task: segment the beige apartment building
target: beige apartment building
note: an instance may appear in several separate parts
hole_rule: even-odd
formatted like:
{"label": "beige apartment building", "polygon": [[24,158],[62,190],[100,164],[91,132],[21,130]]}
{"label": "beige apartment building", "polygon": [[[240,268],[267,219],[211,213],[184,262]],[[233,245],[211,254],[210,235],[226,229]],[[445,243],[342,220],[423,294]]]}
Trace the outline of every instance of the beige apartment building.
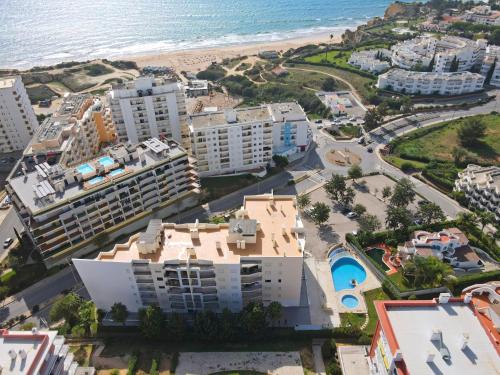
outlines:
{"label": "beige apartment building", "polygon": [[116,137],[114,126],[111,120],[109,109],[105,107],[100,99],[89,94],[67,94],[57,111],[43,122],[24,151],[24,163],[33,164],[47,161],[50,165],[57,162],[65,166],[72,166],[97,156],[102,144],[114,142]]}
{"label": "beige apartment building", "polygon": [[226,308],[235,312],[251,301],[262,302],[267,305],[275,300],[285,306],[299,306],[305,241],[303,224],[298,213],[295,196],[266,195],[246,196],[242,207],[228,223],[220,224],[199,223],[183,224],[163,223],[159,220],[151,220],[146,231],[132,236],[127,243],[117,245],[110,252],[102,252],[94,259],[74,259],[74,264],[96,306],[108,312],[115,302],[124,303],[129,311],[134,312],[153,303],[159,306],[166,312],[188,313],[200,310],[210,310],[219,312]]}
{"label": "beige apartment building", "polygon": [[27,232],[31,237],[36,247],[50,264],[60,261],[62,256],[89,252],[122,234],[141,228],[155,214],[165,217],[197,204],[199,192],[198,178],[195,165],[184,149],[175,141],[160,141],[156,139],[151,139],[134,146],[120,144],[109,148],[98,157],[73,167],[68,167],[61,164],[50,165],[46,162],[35,164],[19,163],[8,178],[6,188],[12,199],[13,205]]}
{"label": "beige apartment building", "polygon": [[22,150],[26,147],[39,125],[28,96],[20,76],[0,78],[0,153],[5,153]]}

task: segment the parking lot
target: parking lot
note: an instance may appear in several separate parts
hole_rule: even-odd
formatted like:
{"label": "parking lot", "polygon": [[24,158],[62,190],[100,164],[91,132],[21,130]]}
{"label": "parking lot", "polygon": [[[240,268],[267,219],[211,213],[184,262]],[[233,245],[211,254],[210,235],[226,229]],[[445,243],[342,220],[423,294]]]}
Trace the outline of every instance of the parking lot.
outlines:
{"label": "parking lot", "polygon": [[[329,219],[321,229],[317,227],[306,214],[303,214],[303,219],[306,232],[306,251],[310,253],[317,259],[325,259],[328,250],[336,244],[345,242],[345,235],[358,230],[358,225],[356,219],[351,219],[341,212],[340,208],[335,206],[329,198],[323,187],[314,190],[310,193],[311,201],[311,205],[317,202],[323,202],[327,204],[331,210]],[[351,183],[347,183],[355,188],[356,194],[353,205],[360,203],[367,208],[367,213],[375,215],[378,217],[382,225],[381,229],[385,229],[385,211],[387,207],[387,203],[382,199],[382,189],[386,186],[393,188],[396,183],[384,175],[376,175],[362,178],[358,182],[365,181],[365,184],[356,186]],[[416,202],[409,209],[416,210]]]}

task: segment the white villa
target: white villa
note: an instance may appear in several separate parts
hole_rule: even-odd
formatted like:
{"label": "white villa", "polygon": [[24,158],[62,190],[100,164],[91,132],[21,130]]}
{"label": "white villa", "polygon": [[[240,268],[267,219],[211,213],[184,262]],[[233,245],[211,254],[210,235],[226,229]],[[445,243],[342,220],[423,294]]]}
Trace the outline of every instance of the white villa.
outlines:
{"label": "white villa", "polygon": [[423,231],[417,231],[413,233],[412,238],[399,248],[399,254],[403,262],[410,260],[415,256],[425,257],[434,256],[448,263],[453,267],[466,269],[482,267],[483,263],[472,248],[469,246],[469,242],[466,236],[457,228],[448,228],[434,233]]}
{"label": "white villa", "polygon": [[384,57],[391,58],[391,51],[384,49],[377,49],[375,50],[370,50],[355,52],[352,53],[348,63],[362,70],[367,71],[373,73],[379,73],[390,68],[390,63],[386,61],[381,60],[380,57]]}

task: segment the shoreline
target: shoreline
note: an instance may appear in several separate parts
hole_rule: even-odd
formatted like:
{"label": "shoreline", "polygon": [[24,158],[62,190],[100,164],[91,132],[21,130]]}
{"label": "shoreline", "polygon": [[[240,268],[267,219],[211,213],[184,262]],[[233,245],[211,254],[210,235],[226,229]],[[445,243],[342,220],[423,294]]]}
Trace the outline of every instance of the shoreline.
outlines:
{"label": "shoreline", "polygon": [[[106,59],[113,61],[120,60],[135,61],[140,68],[148,65],[155,66],[166,66],[174,68],[178,73],[182,70],[191,71],[195,73],[206,68],[213,62],[220,62],[224,59],[248,55],[246,56],[257,55],[260,51],[270,50],[285,51],[291,48],[297,48],[308,44],[329,43],[340,43],[342,34],[347,30],[354,30],[363,23],[348,26],[325,28],[320,31],[311,32],[305,35],[300,35],[272,41],[273,35],[269,35],[270,41],[252,41],[227,44],[216,46],[201,46],[197,47],[180,49],[169,51],[137,53],[131,54],[125,53],[116,55],[110,54],[110,56],[89,56],[88,60],[80,59],[66,59],[48,62],[45,64],[41,61],[28,67],[14,67],[0,66],[0,70],[16,70],[22,73],[26,72],[35,67],[42,68],[49,68],[61,63],[73,61],[77,62],[94,61]],[[290,34],[296,34],[298,31],[291,31]],[[330,39],[330,35],[333,35],[333,39]]]}
{"label": "shoreline", "polygon": [[[348,29],[352,29],[352,27],[347,27],[341,30],[336,29],[328,32],[320,32],[303,37],[294,38],[265,42],[249,42],[249,43],[207,48],[200,47],[187,50],[183,50],[136,56],[125,56],[118,58],[113,58],[110,60],[121,60],[119,59],[134,61],[141,68],[145,66],[167,66],[173,68],[178,72],[182,70],[195,73],[206,68],[213,62],[221,63],[222,59],[256,55],[263,51],[273,50],[281,52],[284,52],[291,48],[297,48],[309,44],[330,43],[335,44],[341,42],[341,35]],[[333,34],[333,38],[329,37]]]}

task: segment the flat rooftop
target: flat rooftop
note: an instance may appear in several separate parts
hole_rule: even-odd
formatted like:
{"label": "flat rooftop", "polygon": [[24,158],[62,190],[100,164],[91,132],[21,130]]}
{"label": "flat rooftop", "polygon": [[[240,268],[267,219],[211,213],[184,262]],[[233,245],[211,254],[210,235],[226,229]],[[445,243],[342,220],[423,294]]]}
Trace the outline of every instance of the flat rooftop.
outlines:
{"label": "flat rooftop", "polygon": [[16,79],[16,77],[9,77],[5,78],[0,78],[0,89],[8,88],[12,88],[14,86]]}
{"label": "flat rooftop", "polygon": [[[253,122],[258,121],[273,121],[272,117],[266,105],[257,107],[253,107],[222,111],[212,112],[204,112],[197,114],[193,114],[191,117],[191,124],[194,129],[198,129],[209,128],[217,126],[231,126],[232,124]],[[235,115],[235,120],[234,122],[230,115]]]}
{"label": "flat rooftop", "polygon": [[[500,359],[496,349],[470,305],[463,302],[453,301],[445,303],[439,303],[431,301],[404,301],[407,303],[397,303],[400,301],[392,301],[393,303],[384,305],[388,320],[382,319],[381,323],[386,336],[390,335],[387,331],[391,331],[400,350],[409,374],[500,374]],[[437,341],[431,341],[431,336],[434,330],[440,330],[442,334],[442,341],[450,353],[450,360],[444,360],[440,354]],[[464,335],[468,335],[468,342],[465,350],[461,348],[462,340]],[[435,354],[433,362],[428,364],[426,360],[429,353]],[[377,312],[384,302],[377,302]]]}
{"label": "flat rooftop", "polygon": [[[243,207],[247,214],[247,218],[256,220],[259,228],[256,232],[256,243],[252,244],[247,242],[244,249],[238,248],[236,243],[228,243],[227,238],[230,233],[230,224],[198,224],[199,239],[191,239],[190,228],[194,228],[194,224],[163,224],[164,240],[161,246],[154,254],[140,254],[137,244],[138,235],[132,237],[127,244],[116,245],[112,251],[100,253],[96,259],[102,261],[129,262],[135,260],[149,260],[155,263],[181,259],[186,259],[186,248],[193,248],[197,259],[208,260],[217,263],[233,263],[238,262],[240,257],[284,257],[299,257],[303,256],[297,236],[291,229],[302,225],[299,219],[294,196],[273,196],[274,204],[270,206],[270,195],[246,196]],[[276,244],[272,245],[274,236]],[[217,249],[217,244],[221,245]]]}
{"label": "flat rooftop", "polygon": [[[89,178],[84,178],[85,183],[74,183],[64,186],[63,190],[54,194],[53,202],[41,204],[37,197],[37,193],[34,188],[40,183],[39,170],[35,169],[23,175],[20,171],[15,177],[11,177],[8,182],[24,205],[30,209],[34,215],[40,210],[44,209],[57,204],[62,201],[71,199],[96,189],[104,189],[112,184],[117,180],[124,178],[130,178],[131,176],[141,172],[145,169],[161,163],[169,159],[174,159],[186,153],[175,141],[169,141],[168,145],[165,150],[159,150],[158,154],[154,152],[151,148],[147,146],[148,141],[133,147],[122,145],[116,145],[108,149],[101,155],[92,160],[81,164],[75,167],[67,168],[57,167],[65,172],[71,170],[76,174],[89,175]],[[110,167],[103,179],[99,178],[96,173],[98,165],[105,165]],[[118,159],[136,151],[137,156],[125,161],[121,167]],[[163,142],[156,140],[158,144]],[[163,154],[164,151],[168,154]]]}
{"label": "flat rooftop", "polygon": [[[42,364],[57,336],[57,331],[42,331],[35,333],[28,331],[16,331],[0,330],[0,364],[2,374],[38,374]],[[14,357],[15,352],[15,358],[12,358],[8,351],[10,351]],[[61,339],[60,345],[64,344],[64,339]],[[21,358],[25,353],[26,359]]]}

